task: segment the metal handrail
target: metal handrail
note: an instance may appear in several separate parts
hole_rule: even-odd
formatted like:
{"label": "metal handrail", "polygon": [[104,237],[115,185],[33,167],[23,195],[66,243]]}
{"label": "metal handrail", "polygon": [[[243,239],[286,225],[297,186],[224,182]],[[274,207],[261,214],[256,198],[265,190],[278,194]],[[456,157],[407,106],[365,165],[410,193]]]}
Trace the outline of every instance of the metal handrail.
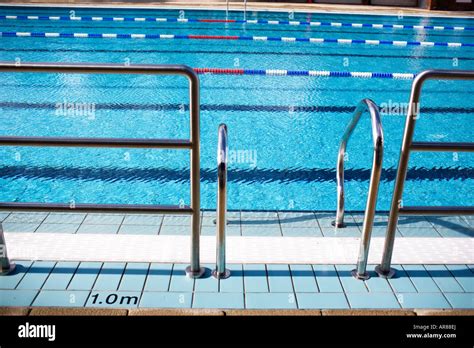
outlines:
{"label": "metal handrail", "polygon": [[[244,0],[244,20],[246,20],[247,4],[247,0]],[[229,6],[229,0],[226,0],[226,18],[228,18]]]}
{"label": "metal handrail", "polygon": [[217,164],[217,193],[216,230],[216,268],[213,272],[213,276],[218,279],[227,279],[230,275],[230,271],[226,267],[226,245],[225,241],[226,227],[227,199],[227,169],[228,151],[227,128],[226,124],[220,124],[218,130]]}
{"label": "metal handrail", "polygon": [[412,142],[416,120],[418,117],[420,97],[423,84],[428,80],[432,79],[447,80],[474,80],[474,71],[450,70],[427,70],[417,75],[412,85],[409,105],[401,148],[397,174],[391,203],[390,212],[381,264],[376,267],[376,271],[380,277],[386,278],[390,278],[394,276],[397,271],[391,267],[391,262],[394,246],[396,229],[399,215],[427,215],[434,214],[457,215],[474,215],[474,207],[465,206],[439,207],[420,206],[416,207],[402,207],[402,197],[404,185],[406,178],[409,157],[411,151],[449,151],[470,152],[474,151],[474,142],[449,143],[429,142]]}
{"label": "metal handrail", "polygon": [[13,272],[15,270],[16,266],[14,263],[10,261],[8,257],[6,244],[4,236],[3,229],[1,223],[0,224],[0,276],[9,274]]}
{"label": "metal handrail", "polygon": [[132,213],[157,212],[171,214],[192,214],[191,251],[191,262],[185,271],[189,277],[196,278],[200,277],[206,270],[200,266],[200,158],[199,79],[197,75],[190,67],[183,65],[136,65],[102,64],[43,63],[20,63],[0,62],[0,72],[88,73],[111,74],[143,74],[166,75],[178,75],[188,77],[190,92],[189,96],[190,108],[190,139],[134,139],[100,138],[46,137],[20,137],[4,136],[0,137],[0,145],[11,146],[108,147],[147,148],[190,149],[190,198],[191,202],[190,206],[129,205],[69,204],[25,203],[1,202],[0,209],[6,209],[18,211],[38,211],[38,210],[91,212],[96,211],[123,212]]}
{"label": "metal handrail", "polygon": [[344,160],[347,144],[362,115],[365,111],[369,112],[371,120],[374,154],[368,195],[365,212],[360,246],[356,269],[352,270],[352,275],[358,279],[368,279],[369,275],[366,271],[367,262],[369,250],[379,185],[382,167],[383,151],[384,146],[383,129],[378,108],[376,104],[370,99],[363,99],[357,106],[355,110],[351,121],[347,127],[341,141],[338,154],[337,173],[337,191],[338,195],[337,202],[337,212],[336,219],[332,224],[337,228],[341,228],[345,227],[344,220],[344,207],[345,203],[344,182]]}

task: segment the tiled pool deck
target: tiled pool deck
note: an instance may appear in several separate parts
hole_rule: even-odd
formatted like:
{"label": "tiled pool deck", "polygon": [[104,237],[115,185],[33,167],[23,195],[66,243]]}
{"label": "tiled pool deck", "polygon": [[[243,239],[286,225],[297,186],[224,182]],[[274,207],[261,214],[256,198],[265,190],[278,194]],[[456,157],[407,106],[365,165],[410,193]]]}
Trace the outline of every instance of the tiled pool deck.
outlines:
{"label": "tiled pool deck", "polygon": [[[60,213],[10,213],[0,212],[0,219],[4,232],[57,233],[83,234],[88,233],[113,234],[163,235],[189,235],[190,216],[168,215],[143,215]],[[295,237],[299,236],[312,237],[360,237],[363,219],[363,213],[346,213],[345,220],[348,227],[336,230],[330,225],[336,214],[332,212],[307,212],[301,213],[279,212],[260,212],[234,211],[228,213],[229,223],[227,227],[227,235],[238,236],[284,236]],[[397,236],[402,237],[474,237],[474,216],[453,216],[449,217],[433,216],[418,216],[414,217],[401,217],[398,226]],[[201,231],[202,235],[215,235],[216,231],[214,221],[215,213],[206,211],[202,213]],[[387,214],[376,214],[372,237],[384,237],[388,218]]]}
{"label": "tiled pool deck", "polygon": [[[17,273],[0,278],[0,306],[26,307],[32,306],[121,308],[199,308],[252,309],[411,309],[415,308],[474,309],[474,264],[442,265],[428,265],[414,264],[394,265],[399,271],[396,278],[388,280],[377,277],[372,271],[372,277],[366,281],[355,280],[350,274],[355,265],[229,264],[233,276],[225,280],[217,281],[208,274],[203,278],[195,280],[184,277],[185,264],[27,261],[15,260],[18,268]],[[32,213],[0,213],[0,218],[5,232],[55,233],[160,234],[189,234],[189,217],[145,215]],[[346,214],[348,228],[336,231],[330,226],[335,213],[230,212],[227,233],[236,236],[253,236],[360,237],[363,214]],[[474,217],[401,217],[397,237],[449,237],[474,238]],[[216,235],[212,212],[203,212],[202,235]],[[378,214],[376,220],[373,236],[384,236],[387,214]],[[211,270],[214,265],[204,265]]]}

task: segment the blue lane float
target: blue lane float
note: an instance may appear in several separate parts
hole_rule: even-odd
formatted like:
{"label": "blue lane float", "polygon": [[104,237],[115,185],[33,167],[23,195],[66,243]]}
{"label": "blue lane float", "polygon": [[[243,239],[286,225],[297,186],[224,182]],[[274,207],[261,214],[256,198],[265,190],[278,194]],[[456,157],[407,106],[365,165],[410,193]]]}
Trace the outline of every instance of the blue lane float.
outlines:
{"label": "blue lane float", "polygon": [[318,27],[322,26],[329,27],[347,27],[358,28],[381,29],[427,30],[446,31],[467,31],[474,30],[474,27],[452,26],[442,25],[407,25],[397,24],[375,23],[355,23],[333,22],[310,21],[262,20],[264,19],[249,20],[215,19],[172,18],[142,17],[111,17],[89,16],[59,16],[19,15],[0,15],[0,20],[32,20],[55,21],[89,21],[135,22],[161,22],[184,23],[227,23],[250,24],[277,25],[304,26],[309,26]]}
{"label": "blue lane float", "polygon": [[296,70],[274,69],[236,69],[214,68],[194,68],[194,71],[199,74],[210,74],[233,75],[252,75],[275,76],[298,76],[321,77],[362,78],[371,79],[375,78],[386,79],[411,80],[415,78],[417,74],[407,73],[397,73],[375,72],[355,72],[335,71],[313,70]]}
{"label": "blue lane float", "polygon": [[148,34],[110,33],[74,33],[52,32],[0,32],[0,37],[26,37],[49,38],[92,38],[96,39],[100,38],[107,39],[167,39],[210,40],[238,40],[264,42],[268,41],[291,42],[301,42],[321,44],[331,43],[342,44],[386,45],[403,47],[410,46],[416,46],[433,47],[437,46],[444,47],[474,47],[474,43],[446,42],[416,41],[403,41],[383,40],[334,38],[308,38],[286,37],[250,36],[236,36],[214,35],[194,35],[190,34],[186,35],[164,34]]}

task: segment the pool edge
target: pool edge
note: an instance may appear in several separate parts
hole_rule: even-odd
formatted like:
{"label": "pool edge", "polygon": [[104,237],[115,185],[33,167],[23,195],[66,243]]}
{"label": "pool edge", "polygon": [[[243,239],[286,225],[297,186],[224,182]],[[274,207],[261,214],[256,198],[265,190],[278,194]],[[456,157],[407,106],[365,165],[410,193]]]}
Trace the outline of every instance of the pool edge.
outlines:
{"label": "pool edge", "polygon": [[[282,3],[252,2],[247,5],[247,11],[289,12],[288,10],[296,12],[313,13],[348,14],[352,14],[374,16],[391,16],[398,15],[402,10],[404,16],[442,17],[451,18],[473,18],[474,14],[468,11],[450,11],[430,10],[410,7],[390,6],[373,6],[338,4],[315,4],[293,3]],[[0,4],[0,7],[18,6],[31,7],[79,7],[134,9],[176,9],[199,10],[226,10],[225,2],[205,2],[201,4],[193,2],[164,2],[134,3],[123,1],[122,3],[112,2],[103,2],[99,6],[92,1],[73,1],[51,2],[48,0],[38,0],[34,2],[28,1],[17,1],[4,3]],[[243,10],[243,4],[237,3],[231,3],[230,11],[236,11]]]}
{"label": "pool edge", "polygon": [[95,308],[67,307],[0,307],[0,316],[110,316],[276,316],[380,316],[474,316],[474,309],[383,309],[379,310],[375,309],[362,309],[306,310],[302,309],[294,310],[267,309],[257,310],[246,309],[238,310],[216,309],[176,309],[154,308],[132,309]]}

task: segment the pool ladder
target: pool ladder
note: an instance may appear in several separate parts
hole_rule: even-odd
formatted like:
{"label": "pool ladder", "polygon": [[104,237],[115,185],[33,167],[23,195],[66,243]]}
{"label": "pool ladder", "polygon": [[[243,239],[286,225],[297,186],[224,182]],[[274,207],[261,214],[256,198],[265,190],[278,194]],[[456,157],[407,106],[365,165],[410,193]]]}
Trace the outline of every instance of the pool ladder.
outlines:
{"label": "pool ladder", "polygon": [[216,220],[216,268],[212,273],[215,278],[220,279],[227,279],[230,275],[230,271],[226,267],[226,245],[225,241],[226,235],[226,227],[227,221],[226,217],[227,211],[227,176],[228,154],[228,149],[227,126],[224,124],[220,124],[218,130],[217,163],[217,197]]}
{"label": "pool ladder", "polygon": [[[391,267],[391,260],[394,246],[396,229],[399,215],[474,215],[474,206],[448,206],[444,207],[420,206],[403,207],[402,202],[403,189],[407,174],[409,156],[411,151],[462,152],[474,152],[474,142],[413,142],[413,137],[416,121],[419,117],[419,108],[422,85],[428,80],[474,80],[474,71],[448,70],[428,70],[419,73],[413,82],[401,149],[396,179],[391,204],[381,264],[375,267],[376,274],[384,278],[391,278],[396,274],[396,270]],[[337,228],[344,228],[344,204],[345,200],[344,189],[344,157],[347,143],[363,112],[368,110],[371,117],[374,148],[374,155],[367,202],[365,212],[361,239],[356,269],[351,272],[355,278],[365,280],[370,277],[366,269],[379,185],[382,166],[383,148],[383,130],[377,106],[370,99],[364,99],[358,104],[353,117],[342,138],[338,154],[337,173],[337,208],[336,219],[332,224]]]}
{"label": "pool ladder", "polygon": [[[18,63],[0,62],[0,72],[27,72],[40,73],[133,74],[178,75],[186,77],[189,83],[190,134],[188,139],[93,138],[47,137],[0,136],[0,146],[76,147],[119,148],[154,148],[184,150],[190,150],[190,205],[153,205],[131,204],[77,204],[73,202],[69,204],[8,202],[0,202],[0,208],[15,211],[99,212],[104,211],[118,213],[149,213],[188,214],[192,216],[191,229],[191,263],[186,269],[187,276],[193,278],[200,278],[205,272],[205,268],[200,266],[200,126],[199,115],[200,111],[199,96],[199,79],[196,73],[190,67],[182,65],[139,65],[101,64],[45,63]],[[6,247],[3,232],[0,232],[0,255],[1,267],[0,274],[5,274],[12,270],[6,253]]]}
{"label": "pool ladder", "polygon": [[384,143],[383,130],[379,110],[375,103],[369,99],[363,99],[358,105],[355,110],[352,118],[346,129],[341,141],[338,154],[337,167],[337,208],[336,219],[332,224],[337,228],[343,228],[346,226],[344,222],[345,201],[344,178],[344,163],[347,144],[363,113],[368,111],[371,119],[373,144],[373,161],[368,195],[364,217],[362,235],[360,244],[356,269],[352,270],[352,275],[358,279],[368,279],[369,275],[366,269],[372,230],[375,212],[382,167]]}
{"label": "pool ladder", "polygon": [[419,108],[421,92],[423,84],[428,80],[474,80],[474,71],[450,70],[427,70],[417,75],[412,85],[409,105],[401,148],[397,174],[391,203],[389,219],[386,233],[385,242],[381,264],[377,266],[375,270],[380,277],[386,278],[390,278],[394,276],[397,271],[391,267],[391,260],[394,246],[396,229],[399,215],[474,215],[474,206],[448,206],[444,207],[424,206],[402,206],[402,197],[410,153],[412,151],[459,152],[474,152],[474,142],[414,142],[413,137],[416,121],[419,117]]}

